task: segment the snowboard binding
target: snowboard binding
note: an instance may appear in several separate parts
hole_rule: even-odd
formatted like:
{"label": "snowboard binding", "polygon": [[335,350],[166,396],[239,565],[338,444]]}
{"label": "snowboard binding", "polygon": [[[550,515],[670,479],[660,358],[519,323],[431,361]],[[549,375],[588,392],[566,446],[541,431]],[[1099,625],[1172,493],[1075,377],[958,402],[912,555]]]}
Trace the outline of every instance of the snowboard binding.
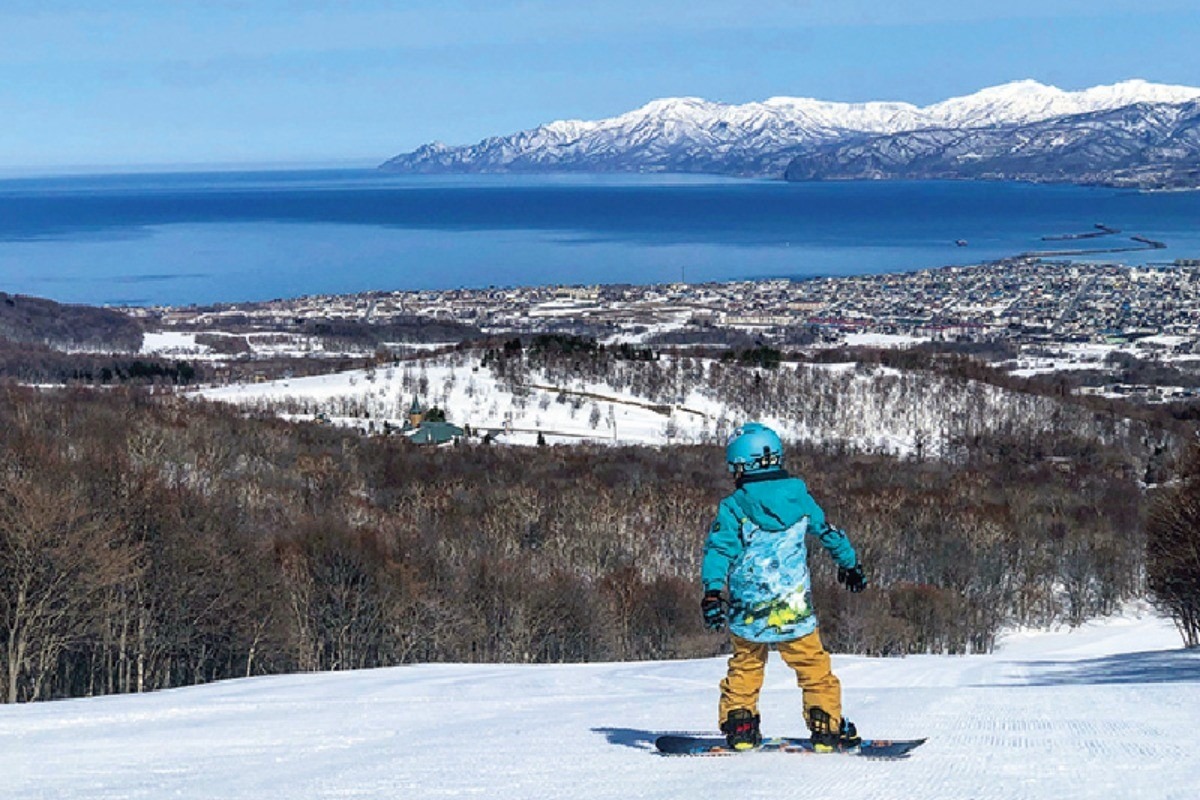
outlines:
{"label": "snowboard binding", "polygon": [[822,709],[814,707],[808,711],[808,720],[814,752],[852,751],[861,745],[862,741],[854,724],[844,717],[835,725],[830,715]]}
{"label": "snowboard binding", "polygon": [[730,749],[739,751],[752,749],[761,745],[760,717],[746,709],[735,709],[730,711],[726,719],[721,726],[721,731],[725,734],[727,743]]}

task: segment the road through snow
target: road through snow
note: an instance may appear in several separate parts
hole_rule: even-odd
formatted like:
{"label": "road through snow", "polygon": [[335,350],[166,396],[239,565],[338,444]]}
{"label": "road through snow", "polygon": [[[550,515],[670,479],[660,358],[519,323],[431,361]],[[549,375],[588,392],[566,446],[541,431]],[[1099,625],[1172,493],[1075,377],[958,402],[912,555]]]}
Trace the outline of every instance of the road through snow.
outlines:
{"label": "road through snow", "polygon": [[[1068,631],[1009,634],[995,655],[887,659],[835,656],[849,714],[868,737],[929,737],[929,742],[908,761],[890,762],[780,754],[713,759],[656,757],[652,738],[665,731],[712,732],[722,660],[575,665],[426,665],[355,672],[256,678],[147,694],[0,707],[0,798],[62,800],[121,798],[478,798],[498,800],[537,798],[735,798],[739,800],[830,797],[1009,800],[1020,798],[1076,798],[1190,800],[1200,797],[1200,653],[1183,651],[1171,625],[1142,611]],[[767,735],[803,734],[798,693],[783,662],[772,655],[761,707]]]}

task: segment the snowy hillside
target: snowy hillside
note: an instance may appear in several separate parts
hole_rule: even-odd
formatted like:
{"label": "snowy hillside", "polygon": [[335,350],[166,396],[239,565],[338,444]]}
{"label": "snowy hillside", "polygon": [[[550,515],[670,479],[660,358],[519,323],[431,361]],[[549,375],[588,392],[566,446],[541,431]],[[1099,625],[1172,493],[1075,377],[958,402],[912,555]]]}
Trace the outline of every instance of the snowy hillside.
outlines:
{"label": "snowy hillside", "polygon": [[1200,98],[1200,88],[1157,84],[1135,79],[1111,85],[1098,86],[1076,92],[1066,91],[1031,80],[1024,80],[985,89],[971,95],[950,99],[921,110],[930,123],[920,127],[975,128],[1029,123],[1060,117],[1091,113],[1126,107],[1138,103],[1161,104],[1179,104]]}
{"label": "snowy hillside", "polygon": [[506,136],[495,136],[471,146],[451,147],[435,142],[389,160],[382,168],[402,172],[550,171],[557,170],[610,171],[666,170],[739,174],[780,175],[790,159],[818,145],[859,138],[864,134],[891,134],[933,128],[959,129],[1015,125],[1127,107],[1136,103],[1183,103],[1200,98],[1200,88],[1154,84],[1137,79],[1072,93],[1028,79],[990,88],[923,107],[903,102],[838,103],[808,98],[780,97],[739,105],[720,103],[693,97],[659,99],[617,117],[592,121],[560,120]]}
{"label": "snowy hillside", "polygon": [[790,440],[818,445],[838,444],[854,451],[895,455],[953,456],[948,443],[984,433],[1030,429],[1044,432],[1074,425],[1085,426],[1090,435],[1105,439],[1126,434],[1124,423],[1115,420],[1116,429],[1099,430],[1091,412],[1046,398],[934,374],[857,364],[784,364],[773,370],[758,370],[701,359],[615,362],[603,378],[576,374],[552,375],[534,369],[517,382],[502,379],[491,367],[481,366],[478,354],[453,354],[374,369],[259,383],[222,386],[198,391],[206,398],[308,419],[321,414],[335,422],[378,432],[385,423],[401,426],[413,397],[444,410],[449,421],[481,432],[494,431],[505,444],[534,444],[540,433],[548,443],[594,442],[655,445],[722,442],[731,429],[747,418],[762,420]]}
{"label": "snowy hillside", "polygon": [[1175,104],[1142,104],[1032,122],[1018,126],[1002,125],[964,129],[951,127],[898,133],[831,145],[797,157],[784,173],[787,180],[977,178],[1005,178],[1011,180],[1075,180],[1113,185],[1165,185],[1175,178],[1185,183],[1194,172],[1200,149],[1200,102]]}
{"label": "snowy hillside", "polygon": [[[692,661],[571,665],[425,665],[364,671],[247,679],[155,693],[0,707],[0,796],[13,799],[96,800],[100,798],[361,798],[385,800],[468,797],[508,800],[535,798],[769,798],[816,797],[1016,800],[1020,799],[1191,800],[1200,794],[1200,653],[1183,651],[1170,624],[1141,612],[1063,632],[1009,635],[994,655],[877,659],[834,655],[834,665],[844,684],[847,712],[867,735],[930,738],[908,762],[873,762],[832,756],[754,755],[729,758],[662,758],[650,752],[653,736],[667,731],[713,731],[717,683],[725,671],[722,658]],[[782,662],[772,655],[761,705],[767,735],[802,733],[798,690]]]}

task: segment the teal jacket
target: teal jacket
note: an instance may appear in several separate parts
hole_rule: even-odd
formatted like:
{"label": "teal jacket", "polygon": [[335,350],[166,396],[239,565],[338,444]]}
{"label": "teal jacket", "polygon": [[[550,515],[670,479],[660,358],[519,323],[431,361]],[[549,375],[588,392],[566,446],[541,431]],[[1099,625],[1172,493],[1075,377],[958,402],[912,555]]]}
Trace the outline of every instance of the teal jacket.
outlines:
{"label": "teal jacket", "polygon": [[730,608],[730,630],[734,635],[756,642],[789,641],[810,634],[818,626],[811,600],[811,580],[807,563],[806,535],[815,535],[839,567],[852,568],[857,562],[857,554],[844,533],[828,525],[823,511],[809,493],[804,482],[781,470],[743,478],[737,490],[721,501],[705,545],[701,575],[705,591],[728,589]]}

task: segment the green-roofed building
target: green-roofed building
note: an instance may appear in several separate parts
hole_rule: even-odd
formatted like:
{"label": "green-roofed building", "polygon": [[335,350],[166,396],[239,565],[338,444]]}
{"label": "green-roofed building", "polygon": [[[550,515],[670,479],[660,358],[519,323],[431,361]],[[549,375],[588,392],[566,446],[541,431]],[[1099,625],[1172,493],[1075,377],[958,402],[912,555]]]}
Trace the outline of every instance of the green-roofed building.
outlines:
{"label": "green-roofed building", "polygon": [[445,421],[444,415],[437,409],[424,409],[415,395],[408,413],[408,420],[399,432],[415,444],[436,446],[455,442],[465,436],[465,429]]}
{"label": "green-roofed building", "polygon": [[415,428],[406,428],[402,433],[408,437],[413,443],[423,445],[440,445],[454,443],[465,435],[464,429],[455,425],[444,422],[423,422]]}

